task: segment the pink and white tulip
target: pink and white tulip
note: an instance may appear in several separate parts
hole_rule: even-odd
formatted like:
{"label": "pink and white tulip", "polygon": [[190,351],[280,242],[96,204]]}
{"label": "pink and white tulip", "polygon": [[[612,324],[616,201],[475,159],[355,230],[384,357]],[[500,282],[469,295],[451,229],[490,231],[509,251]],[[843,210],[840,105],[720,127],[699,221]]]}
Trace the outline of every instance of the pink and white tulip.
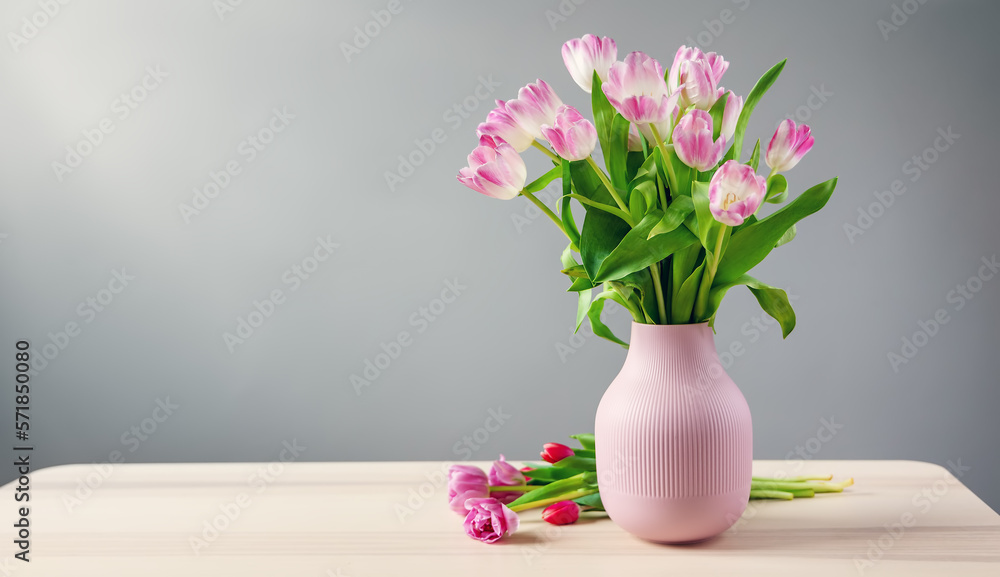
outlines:
{"label": "pink and white tulip", "polygon": [[466,465],[452,465],[449,470],[448,477],[448,493],[449,507],[455,512],[461,515],[466,515],[468,511],[465,506],[466,501],[473,498],[484,498],[489,497],[489,483],[487,475],[477,467]]}
{"label": "pink and white tulip", "polygon": [[695,109],[683,116],[674,130],[672,136],[675,151],[679,159],[686,165],[703,172],[707,171],[715,167],[725,152],[726,138],[722,135],[713,143],[713,120],[709,113],[699,109]]}
{"label": "pink and white tulip", "polygon": [[541,128],[543,124],[553,125],[555,121],[557,111],[563,104],[561,100],[547,83],[539,79],[535,84],[529,84],[519,90],[517,98],[506,102],[506,111],[520,126],[524,131],[536,138],[542,138]]}
{"label": "pink and white tulip", "polygon": [[567,105],[563,105],[558,109],[554,125],[543,124],[541,128],[542,135],[551,145],[556,154],[567,160],[574,161],[583,160],[589,157],[596,147],[597,141],[597,134],[595,126],[583,117],[577,109]]}
{"label": "pink and white tulip", "polygon": [[720,83],[723,75],[729,67],[729,63],[720,55],[714,52],[706,54],[696,47],[689,47],[682,45],[677,51],[668,76],[668,87],[671,93],[677,92],[682,82],[680,78],[681,65],[685,62],[690,61],[703,61],[710,73],[711,78],[716,85]]}
{"label": "pink and white tulip", "polygon": [[485,195],[504,200],[514,199],[524,187],[527,175],[525,163],[515,149],[500,138],[483,135],[480,140],[480,144],[468,157],[469,166],[461,169],[458,175],[458,180],[470,188]]}
{"label": "pink and white tulip", "polygon": [[626,56],[625,62],[615,62],[609,70],[607,81],[603,83],[602,88],[612,106],[629,121],[640,126],[651,123],[661,123],[669,120],[676,107],[678,94],[669,95],[662,66],[654,59],[641,52],[633,52]]}
{"label": "pink and white tulip", "polygon": [[679,101],[681,108],[685,110],[691,106],[703,110],[709,110],[723,93],[713,78],[712,71],[705,60],[683,61],[679,74],[682,85],[679,91],[680,96]]}
{"label": "pink and white tulip", "polygon": [[720,167],[711,180],[709,186],[709,207],[714,219],[728,226],[738,226],[757,211],[764,198],[767,180],[755,173],[751,166],[742,164],[735,160],[729,160]]}
{"label": "pink and white tulip", "polygon": [[567,69],[576,83],[587,93],[592,93],[593,74],[595,70],[602,82],[606,81],[608,72],[611,66],[617,60],[617,47],[615,41],[608,37],[599,38],[591,34],[586,34],[582,38],[569,40],[562,46],[562,56]]}
{"label": "pink and white tulip", "polygon": [[516,513],[512,511],[495,498],[470,498],[466,502],[467,515],[464,524],[464,529],[470,537],[486,543],[493,543],[508,535],[512,534],[519,528],[519,519]]}
{"label": "pink and white tulip", "polygon": [[580,507],[576,502],[568,500],[558,502],[548,506],[543,510],[542,515],[543,520],[551,524],[558,525],[566,525],[575,523],[578,519],[580,514]]}
{"label": "pink and white tulip", "polygon": [[720,135],[724,137],[727,143],[731,143],[734,137],[735,132],[739,117],[743,109],[744,101],[742,97],[736,95],[731,91],[729,91],[723,115]]}
{"label": "pink and white tulip", "polygon": [[478,126],[477,133],[480,137],[486,135],[500,138],[508,143],[518,152],[523,152],[531,146],[535,139],[533,135],[522,127],[508,110],[505,102],[501,100],[496,100],[497,107],[488,114],[486,120]]}
{"label": "pink and white tulip", "polygon": [[[523,485],[527,482],[523,473],[512,465],[505,461],[505,457],[501,454],[498,460],[494,461],[488,474],[488,479],[490,487],[505,486],[516,486]],[[499,491],[493,490],[490,495],[504,504],[508,504],[521,496],[524,492],[514,491]]]}
{"label": "pink and white tulip", "polygon": [[780,123],[768,146],[765,158],[766,163],[774,173],[785,172],[794,167],[814,145],[814,139],[811,134],[810,126],[804,124],[798,127],[792,119],[786,119]]}

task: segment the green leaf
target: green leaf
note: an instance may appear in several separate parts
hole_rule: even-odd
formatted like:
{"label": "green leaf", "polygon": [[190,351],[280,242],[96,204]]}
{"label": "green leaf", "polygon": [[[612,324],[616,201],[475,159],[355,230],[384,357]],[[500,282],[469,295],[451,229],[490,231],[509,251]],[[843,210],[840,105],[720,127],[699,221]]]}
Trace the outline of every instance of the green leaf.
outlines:
{"label": "green leaf", "polygon": [[782,174],[776,174],[767,179],[766,185],[766,191],[765,202],[778,204],[784,202],[787,198],[787,180]]}
{"label": "green leaf", "polygon": [[595,435],[592,433],[586,433],[582,434],[578,434],[570,435],[570,438],[577,440],[584,449],[592,450],[596,449]]}
{"label": "green leaf", "polygon": [[753,169],[756,173],[759,164],[760,150],[760,140],[758,139],[752,152],[750,159],[748,163]]}
{"label": "green leaf", "polygon": [[644,268],[665,258],[678,250],[696,243],[698,239],[685,228],[678,227],[673,231],[649,238],[649,233],[662,218],[664,213],[655,209],[625,235],[619,244],[602,262],[597,273],[589,277],[596,282],[617,279]]}
{"label": "green leaf", "polygon": [[647,267],[632,273],[615,282],[624,286],[637,292],[639,303],[645,314],[648,317],[655,323],[660,323],[658,308],[658,304],[656,300],[654,287],[652,281],[652,271]]}
{"label": "green leaf", "polygon": [[532,480],[549,481],[555,481],[569,478],[585,472],[567,468],[559,468],[548,466],[534,468],[530,471],[524,473],[525,476]]}
{"label": "green leaf", "polygon": [[707,252],[714,248],[714,239],[716,238],[718,229],[721,224],[715,219],[710,210],[709,191],[709,184],[702,182],[693,182],[691,185],[691,195],[695,212],[697,219],[698,239]]}
{"label": "green leaf", "polygon": [[752,112],[760,100],[777,79],[787,61],[783,60],[765,73],[758,81],[747,97],[737,123],[733,145],[722,161],[739,158],[745,133]]}
{"label": "green leaf", "polygon": [[797,226],[793,224],[782,236],[775,245],[775,249],[776,248],[785,244],[789,242],[794,239],[797,233]]}
{"label": "green leaf", "polygon": [[578,297],[578,306],[574,333],[578,331],[590,308],[591,300],[591,289],[580,290]]}
{"label": "green leaf", "polygon": [[627,174],[629,120],[616,113],[612,123],[610,135],[610,143],[611,149],[609,153],[607,166],[611,183],[620,192],[626,191],[628,183]]}
{"label": "green leaf", "polygon": [[678,290],[676,298],[673,302],[673,307],[671,310],[673,324],[684,324],[690,322],[693,312],[694,305],[698,290],[700,286],[705,266],[704,259],[702,262],[682,284]]}
{"label": "green leaf", "polygon": [[694,205],[692,199],[686,196],[679,196],[674,198],[661,219],[653,228],[650,232],[648,238],[673,231],[681,225],[684,221],[694,210]]}
{"label": "green leaf", "polygon": [[820,210],[827,202],[835,189],[837,177],[809,189],[793,201],[769,216],[742,228],[732,236],[729,247],[719,265],[713,285],[723,285],[734,281],[749,271],[766,257],[789,228],[803,218]]}
{"label": "green leaf", "polygon": [[589,280],[589,278],[577,278],[573,280],[573,281],[569,289],[567,289],[567,292],[577,292],[589,290],[595,288],[596,285]]}
{"label": "green leaf", "polygon": [[581,236],[581,258],[590,278],[594,279],[604,260],[616,248],[631,229],[621,218],[601,211],[590,211],[585,219]]}
{"label": "green leaf", "polygon": [[600,495],[600,493],[593,493],[593,494],[578,498],[573,500],[580,506],[585,507],[592,511],[605,511]]}
{"label": "green leaf", "polygon": [[[629,195],[631,208],[631,198],[632,194],[639,192],[642,196],[647,210],[658,206],[658,191],[656,186],[655,177],[637,182],[635,180],[629,185],[630,191]],[[641,216],[633,219],[638,222],[641,218]]]}
{"label": "green leaf", "polygon": [[596,458],[596,452],[591,449],[573,449],[575,456],[580,457],[592,459]]}
{"label": "green leaf", "polygon": [[721,133],[722,125],[726,102],[728,101],[729,93],[725,92],[716,102],[709,111],[711,117],[713,122],[713,141],[716,141],[719,137]]}
{"label": "green leaf", "polygon": [[526,493],[508,505],[511,508],[561,496],[565,494],[583,489],[590,489],[597,490],[597,475],[593,472],[584,472],[571,477],[555,481],[539,488]]}
{"label": "green leaf", "polygon": [[596,471],[596,459],[576,455],[564,458],[554,464],[555,467],[560,468],[568,468],[587,471]]}
{"label": "green leaf", "polygon": [[589,278],[583,265],[575,264],[567,268],[565,268],[560,271],[561,273],[574,278]]}
{"label": "green leaf", "polygon": [[606,167],[611,163],[609,158],[611,149],[610,141],[611,129],[616,112],[613,107],[607,99],[601,87],[602,83],[595,69],[593,76],[593,81],[591,95],[594,122],[603,154]]}
{"label": "green leaf", "polygon": [[609,340],[627,348],[628,344],[616,337],[610,329],[605,325],[601,319],[601,314],[606,300],[611,299],[624,307],[628,308],[621,296],[617,292],[611,291],[604,291],[597,295],[591,304],[587,314],[591,324],[594,334],[602,338]]}
{"label": "green leaf", "polygon": [[631,217],[633,221],[637,222],[641,221],[645,214],[647,207],[644,196],[640,190],[633,190],[629,198],[628,205]]}
{"label": "green leaf", "polygon": [[614,200],[603,184],[593,167],[586,160],[570,162],[570,169],[572,185],[576,193],[593,201],[607,205],[615,205]]}
{"label": "green leaf", "polygon": [[782,329],[783,338],[788,336],[794,328],[796,320],[794,311],[789,302],[785,291],[766,284],[749,275],[744,274],[736,279],[720,284],[713,285],[709,298],[709,316],[714,316],[724,296],[732,286],[744,285],[748,287],[764,311],[778,321]]}
{"label": "green leaf", "polygon": [[524,187],[529,193],[535,193],[540,191],[543,189],[556,178],[560,177],[562,174],[562,167],[557,166],[545,173],[540,177]]}
{"label": "green leaf", "polygon": [[560,166],[561,172],[563,195],[560,206],[560,216],[564,227],[568,235],[573,246],[579,247],[580,241],[580,236],[579,229],[576,225],[572,211],[570,194],[572,193],[572,179],[569,161],[563,159]]}

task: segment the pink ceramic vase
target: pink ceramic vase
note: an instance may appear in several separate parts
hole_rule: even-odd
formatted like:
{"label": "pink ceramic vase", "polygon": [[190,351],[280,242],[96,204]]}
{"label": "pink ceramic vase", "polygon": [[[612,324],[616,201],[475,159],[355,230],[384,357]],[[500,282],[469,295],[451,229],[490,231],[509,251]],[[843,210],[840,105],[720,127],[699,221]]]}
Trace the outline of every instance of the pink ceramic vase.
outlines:
{"label": "pink ceramic vase", "polygon": [[687,325],[652,325],[632,323],[630,347],[623,368],[603,396],[597,412],[595,429],[598,479],[603,504],[612,520],[630,533],[647,540],[664,543],[683,543],[703,540],[722,533],[740,518],[747,505],[751,483],[752,451],[751,415],[746,400],[722,367],[714,343],[713,333],[706,323]]}

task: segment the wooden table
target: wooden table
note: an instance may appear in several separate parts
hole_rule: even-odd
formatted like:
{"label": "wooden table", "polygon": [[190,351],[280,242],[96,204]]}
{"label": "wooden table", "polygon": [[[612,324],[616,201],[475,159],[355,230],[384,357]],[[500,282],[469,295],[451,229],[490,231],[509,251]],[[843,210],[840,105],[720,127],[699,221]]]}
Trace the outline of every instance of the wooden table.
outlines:
{"label": "wooden table", "polygon": [[537,510],[522,513],[520,532],[498,544],[486,545],[465,536],[460,518],[446,507],[445,463],[125,464],[103,469],[93,465],[70,465],[41,470],[31,475],[31,563],[13,560],[11,519],[16,517],[13,482],[0,489],[4,551],[0,555],[0,576],[177,576],[181,575],[335,577],[379,575],[580,575],[636,576],[653,575],[930,575],[941,576],[1000,575],[1000,517],[941,466],[911,461],[810,461],[798,469],[783,461],[756,461],[756,475],[828,473],[857,480],[845,493],[784,502],[754,501],[739,523],[719,538],[694,546],[659,546],[630,537],[604,516],[593,514],[568,527],[544,524]]}

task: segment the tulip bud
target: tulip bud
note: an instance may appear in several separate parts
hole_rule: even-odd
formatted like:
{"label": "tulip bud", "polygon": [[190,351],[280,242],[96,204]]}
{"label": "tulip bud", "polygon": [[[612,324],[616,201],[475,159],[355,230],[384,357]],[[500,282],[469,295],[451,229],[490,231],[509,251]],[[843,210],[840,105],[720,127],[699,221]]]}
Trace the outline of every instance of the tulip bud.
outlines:
{"label": "tulip bud", "polygon": [[700,109],[694,109],[683,116],[673,131],[672,137],[675,151],[679,159],[686,165],[703,172],[707,171],[715,167],[725,152],[726,139],[724,135],[720,135],[719,139],[713,143],[713,121],[710,114]]}
{"label": "tulip bud", "polygon": [[597,144],[597,135],[595,126],[587,120],[574,107],[563,105],[558,109],[554,126],[544,124],[541,128],[543,137],[551,144],[554,151],[562,158],[572,161],[584,160],[590,156]]}
{"label": "tulip bud", "polygon": [[786,119],[780,123],[768,146],[765,158],[766,163],[774,173],[784,172],[793,168],[812,147],[814,143],[810,127],[804,124],[798,127],[792,119]]}
{"label": "tulip bud", "polygon": [[524,187],[527,175],[526,167],[523,160],[514,148],[501,139],[489,136],[481,136],[480,144],[468,157],[469,166],[461,169],[457,178],[460,182],[482,194],[496,198],[506,200],[516,197]]}
{"label": "tulip bud", "polygon": [[546,443],[543,447],[543,451],[541,454],[541,458],[547,462],[554,464],[563,459],[575,455],[574,451],[569,447],[565,445],[557,443]]}
{"label": "tulip bud", "polygon": [[736,95],[731,91],[729,91],[723,115],[720,136],[724,137],[726,143],[731,143],[734,137],[735,132],[739,117],[742,111],[744,102],[742,97]]}
{"label": "tulip bud", "polygon": [[566,525],[575,523],[578,519],[580,514],[580,507],[576,502],[567,500],[558,502],[550,505],[543,510],[542,515],[543,520],[554,525]]}
{"label": "tulip bud", "polygon": [[565,64],[573,79],[587,94],[592,92],[593,73],[596,71],[603,83],[607,78],[608,71],[617,58],[617,48],[614,40],[607,37],[599,38],[588,33],[581,38],[569,40],[563,45],[562,54]]}
{"label": "tulip bud", "polygon": [[728,226],[739,226],[751,215],[755,213],[763,200],[766,187],[766,180],[755,173],[752,167],[730,159],[717,170],[709,184],[709,207],[714,219]]}

